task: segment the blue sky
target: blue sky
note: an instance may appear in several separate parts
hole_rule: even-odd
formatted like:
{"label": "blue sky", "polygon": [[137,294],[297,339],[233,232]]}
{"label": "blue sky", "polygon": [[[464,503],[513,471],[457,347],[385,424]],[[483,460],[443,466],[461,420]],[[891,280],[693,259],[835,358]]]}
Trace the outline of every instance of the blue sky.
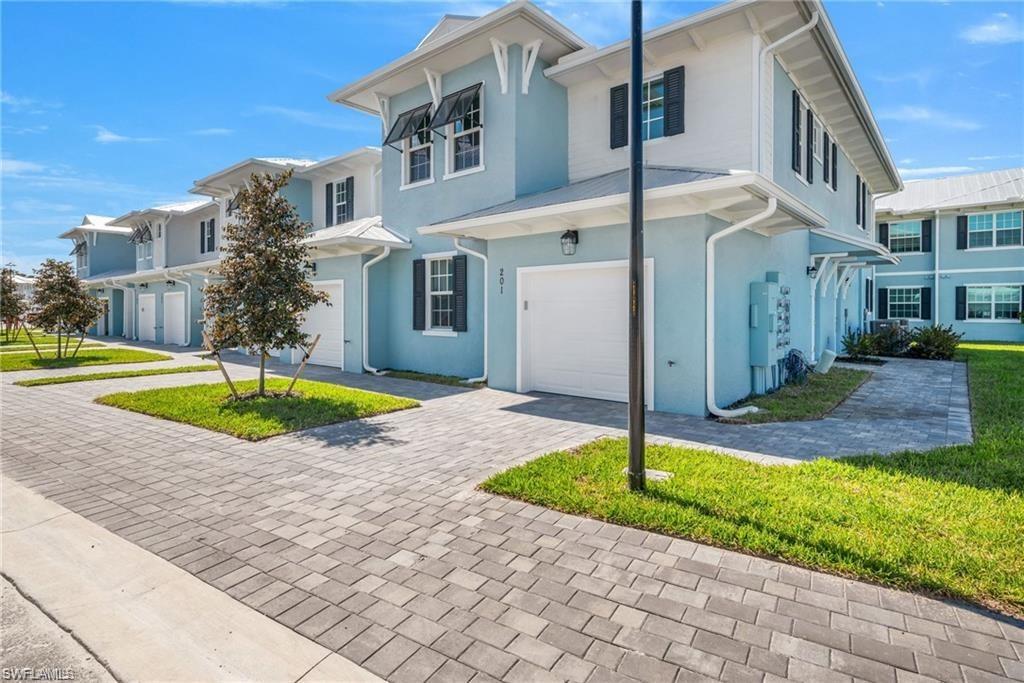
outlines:
{"label": "blue sky", "polygon": [[[187,198],[191,181],[250,156],[328,157],[359,145],[380,143],[377,119],[326,102],[326,93],[409,51],[444,12],[478,14],[497,7],[501,2],[319,3],[245,2],[103,3],[2,3],[2,78],[0,82],[3,260],[28,271],[46,257],[66,257],[70,243],[55,237],[89,213],[117,215],[129,210]],[[1024,165],[1024,2],[829,2],[827,8],[899,166],[907,179]],[[586,39],[600,46],[627,36],[628,2],[551,2],[539,4]],[[647,27],[698,11],[715,2],[647,2]]]}

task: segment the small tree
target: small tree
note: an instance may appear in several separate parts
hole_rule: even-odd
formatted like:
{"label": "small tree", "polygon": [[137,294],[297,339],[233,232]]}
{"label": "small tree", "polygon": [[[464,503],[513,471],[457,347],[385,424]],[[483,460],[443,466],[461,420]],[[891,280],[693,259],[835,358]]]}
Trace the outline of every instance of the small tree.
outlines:
{"label": "small tree", "polygon": [[93,325],[104,312],[102,303],[88,293],[68,262],[47,259],[36,272],[36,280],[32,311],[29,315],[29,322],[45,332],[57,335],[57,359],[68,355],[72,335],[76,334],[79,339],[72,358],[77,354],[88,328]]}
{"label": "small tree", "polygon": [[221,280],[205,286],[203,326],[212,352],[238,345],[259,356],[258,396],[265,396],[265,361],[271,349],[287,347],[305,347],[309,336],[300,330],[305,314],[316,303],[328,301],[327,294],[316,291],[307,278],[305,270],[306,247],[303,242],[309,226],[300,220],[294,206],[278,193],[292,177],[290,171],[278,175],[252,174],[246,187],[238,193],[238,222],[225,225],[222,258],[217,268]]}
{"label": "small tree", "polygon": [[16,340],[20,332],[20,328],[23,317],[27,311],[28,306],[24,296],[18,289],[14,279],[15,271],[13,267],[9,265],[0,270],[0,318],[2,318],[3,332],[5,340]]}

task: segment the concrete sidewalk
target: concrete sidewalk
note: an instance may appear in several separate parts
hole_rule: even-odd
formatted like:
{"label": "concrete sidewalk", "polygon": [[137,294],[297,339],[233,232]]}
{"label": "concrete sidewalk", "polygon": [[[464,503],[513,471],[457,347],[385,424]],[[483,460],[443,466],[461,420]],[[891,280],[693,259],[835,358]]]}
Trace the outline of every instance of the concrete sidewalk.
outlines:
{"label": "concrete sidewalk", "polygon": [[[374,682],[380,679],[328,649],[283,626],[162,559],[4,477],[2,531],[4,552],[2,572],[27,596],[46,609],[53,620],[99,656],[118,680],[201,681],[357,681]],[[52,661],[71,662],[96,676],[79,675],[76,680],[111,680],[102,667],[85,667],[87,660],[82,653],[69,652],[70,643],[54,643],[52,649],[65,648],[55,660],[45,657],[46,648],[39,648],[38,661],[18,661],[17,666],[45,670],[54,668]]]}

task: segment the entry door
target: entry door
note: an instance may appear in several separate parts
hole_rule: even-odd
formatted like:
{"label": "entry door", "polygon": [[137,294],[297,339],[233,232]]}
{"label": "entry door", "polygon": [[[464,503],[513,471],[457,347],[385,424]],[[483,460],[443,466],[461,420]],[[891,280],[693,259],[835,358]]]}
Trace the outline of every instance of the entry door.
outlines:
{"label": "entry door", "polygon": [[105,297],[100,297],[99,300],[102,306],[102,314],[97,321],[97,336],[104,336],[108,335],[108,321],[110,314],[109,298]]}
{"label": "entry door", "polygon": [[140,341],[145,341],[156,342],[156,315],[155,294],[141,294],[138,296],[139,306],[139,337]]}
{"label": "entry door", "polygon": [[315,290],[327,293],[331,306],[321,302],[308,311],[302,328],[311,338],[320,333],[321,338],[309,362],[314,364],[344,368],[344,285],[342,281],[326,283],[313,283]]}
{"label": "entry door", "polygon": [[186,341],[185,327],[186,323],[185,292],[166,292],[164,296],[163,324],[164,330],[164,344],[184,346]]}
{"label": "entry door", "polygon": [[[628,268],[626,262],[608,262],[556,269],[520,269],[519,313],[520,326],[520,391],[538,391],[624,402],[628,400]],[[645,278],[646,306],[646,404],[653,405],[653,326],[653,265],[648,261]]]}

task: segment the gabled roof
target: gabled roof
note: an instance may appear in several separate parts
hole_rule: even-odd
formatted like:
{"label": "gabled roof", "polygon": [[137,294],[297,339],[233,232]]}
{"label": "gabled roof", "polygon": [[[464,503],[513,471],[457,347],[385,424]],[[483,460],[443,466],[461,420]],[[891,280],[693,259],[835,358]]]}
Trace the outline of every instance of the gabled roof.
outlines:
{"label": "gabled roof", "polygon": [[432,35],[434,31],[416,49],[376,70],[355,82],[339,89],[327,96],[329,100],[369,113],[379,113],[380,105],[377,94],[387,97],[401,93],[424,83],[424,68],[444,74],[482,56],[493,54],[491,38],[507,44],[525,44],[537,39],[542,40],[539,57],[543,62],[551,63],[568,53],[589,46],[584,40],[528,0],[514,0],[483,16],[464,22],[458,17],[446,23],[444,19],[435,27],[435,31],[442,29],[444,34]]}
{"label": "gabled roof", "polygon": [[201,199],[180,202],[131,211],[117,218],[110,221],[112,225],[130,226],[133,221],[144,220],[148,218],[167,218],[187,215],[216,207],[216,203],[209,199]]}
{"label": "gabled roof", "polygon": [[442,18],[424,37],[417,46],[417,50],[427,44],[435,41],[471,22],[479,18],[479,16],[445,14]]}
{"label": "gabled roof", "polygon": [[59,237],[64,238],[72,238],[80,234],[93,232],[98,233],[123,234],[130,234],[131,228],[119,227],[112,224],[116,221],[113,218],[91,214],[86,214],[82,220],[82,224],[72,228],[60,234]]}
{"label": "gabled roof", "polygon": [[1024,203],[1024,168],[1014,168],[966,175],[924,180],[908,181],[902,191],[876,199],[876,213],[899,215],[928,211],[1005,204]]}
{"label": "gabled roof", "polygon": [[291,169],[297,171],[316,165],[317,161],[309,159],[282,157],[250,157],[224,169],[215,172],[205,177],[195,181],[193,186],[189,191],[194,194],[213,196],[222,196],[231,192],[231,185],[240,185],[245,182],[252,173],[269,171],[274,172],[279,172]]}

